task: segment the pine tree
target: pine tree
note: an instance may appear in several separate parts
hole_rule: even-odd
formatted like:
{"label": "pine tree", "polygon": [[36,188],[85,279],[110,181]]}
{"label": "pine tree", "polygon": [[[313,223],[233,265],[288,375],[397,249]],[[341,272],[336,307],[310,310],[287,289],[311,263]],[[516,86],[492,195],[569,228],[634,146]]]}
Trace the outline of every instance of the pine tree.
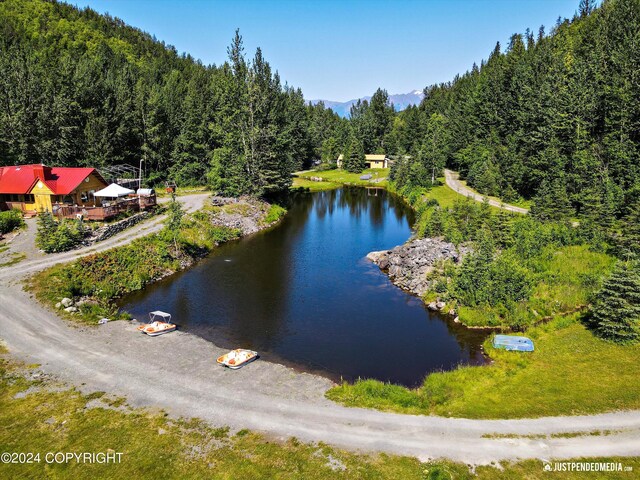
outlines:
{"label": "pine tree", "polygon": [[637,262],[630,261],[624,262],[620,261],[611,275],[605,282],[595,297],[590,321],[597,335],[603,338],[620,343],[630,343],[640,341],[640,267]]}
{"label": "pine tree", "polygon": [[354,173],[358,173],[363,171],[366,165],[365,162],[365,156],[362,144],[357,138],[353,137],[350,142],[348,150],[345,154],[344,159],[344,164],[343,168],[348,171]]}
{"label": "pine tree", "polygon": [[35,242],[37,247],[44,251],[48,251],[51,249],[51,245],[57,229],[57,223],[49,211],[44,211],[39,214],[37,218],[37,230]]}
{"label": "pine tree", "polygon": [[502,248],[507,248],[513,244],[513,228],[514,214],[502,209],[497,214],[491,217],[492,223],[492,232],[498,246]]}
{"label": "pine tree", "polygon": [[175,193],[172,193],[171,201],[169,202],[167,224],[166,228],[174,243],[174,246],[177,252],[179,249],[177,240],[180,234],[183,223],[183,219],[185,212],[181,204],[176,199]]}
{"label": "pine tree", "polygon": [[618,248],[619,256],[623,258],[632,258],[640,261],[640,199],[628,207],[628,213],[622,218],[621,225],[621,232],[616,241]]}
{"label": "pine tree", "polygon": [[547,221],[553,221],[566,219],[570,217],[574,212],[568,197],[563,177],[559,177],[548,180],[544,180],[542,185],[535,198],[531,211],[531,215],[538,220]]}
{"label": "pine tree", "polygon": [[495,253],[495,245],[491,233],[483,229],[478,232],[475,252],[467,256],[460,267],[454,281],[454,290],[456,297],[465,305],[472,306],[490,302],[489,286],[491,279],[491,268]]}

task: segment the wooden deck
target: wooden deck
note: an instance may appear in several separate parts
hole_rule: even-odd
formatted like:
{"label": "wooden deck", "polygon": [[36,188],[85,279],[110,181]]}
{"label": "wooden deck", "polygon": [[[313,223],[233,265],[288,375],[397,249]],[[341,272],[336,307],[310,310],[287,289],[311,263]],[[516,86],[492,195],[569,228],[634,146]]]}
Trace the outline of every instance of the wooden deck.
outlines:
{"label": "wooden deck", "polygon": [[133,212],[144,211],[157,205],[155,194],[150,196],[132,196],[100,206],[93,207],[87,206],[54,205],[54,215],[59,218],[77,218],[80,214],[84,220],[93,221],[102,221],[109,220],[124,212]]}

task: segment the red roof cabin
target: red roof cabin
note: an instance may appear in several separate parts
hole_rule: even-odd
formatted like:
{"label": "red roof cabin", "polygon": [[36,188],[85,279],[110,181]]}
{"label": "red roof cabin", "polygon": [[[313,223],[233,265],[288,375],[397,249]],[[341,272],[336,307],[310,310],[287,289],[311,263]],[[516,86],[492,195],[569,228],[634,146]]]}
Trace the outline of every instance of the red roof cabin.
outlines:
{"label": "red roof cabin", "polygon": [[95,192],[107,186],[105,181],[95,168],[50,167],[40,164],[0,167],[0,210],[16,208],[28,215],[34,215],[39,212],[47,211],[55,213],[56,207],[68,205],[80,207],[96,206]]}

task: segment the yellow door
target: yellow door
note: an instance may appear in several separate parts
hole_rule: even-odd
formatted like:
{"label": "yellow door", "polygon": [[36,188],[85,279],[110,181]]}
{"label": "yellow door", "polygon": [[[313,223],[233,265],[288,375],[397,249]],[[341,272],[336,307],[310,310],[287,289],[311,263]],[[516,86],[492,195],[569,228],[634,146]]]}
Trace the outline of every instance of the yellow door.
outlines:
{"label": "yellow door", "polygon": [[41,212],[47,211],[51,212],[52,210],[51,196],[47,194],[34,194],[35,201],[36,211]]}

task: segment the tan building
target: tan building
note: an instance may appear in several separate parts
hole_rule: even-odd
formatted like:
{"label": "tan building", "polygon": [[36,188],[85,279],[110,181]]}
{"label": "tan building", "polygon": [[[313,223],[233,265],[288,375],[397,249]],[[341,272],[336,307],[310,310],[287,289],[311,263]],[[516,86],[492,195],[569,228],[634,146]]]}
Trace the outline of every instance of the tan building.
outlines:
{"label": "tan building", "polygon": [[[390,159],[386,155],[382,154],[365,154],[365,160],[366,168],[378,169],[389,168],[390,166]],[[343,158],[342,153],[337,160],[337,164],[338,168],[342,168]]]}

